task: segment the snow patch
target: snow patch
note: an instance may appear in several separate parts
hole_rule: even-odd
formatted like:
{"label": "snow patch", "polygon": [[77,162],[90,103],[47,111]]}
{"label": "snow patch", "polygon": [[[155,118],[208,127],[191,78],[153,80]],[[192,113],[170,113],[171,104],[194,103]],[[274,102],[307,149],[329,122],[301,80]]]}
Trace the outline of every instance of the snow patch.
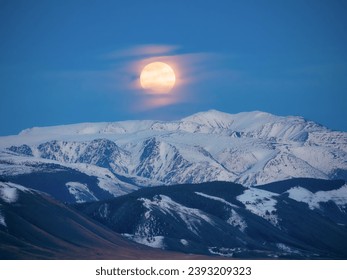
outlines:
{"label": "snow patch", "polygon": [[121,234],[125,237],[137,243],[145,245],[153,248],[164,249],[165,249],[164,236],[154,236],[146,237],[128,234]]}
{"label": "snow patch", "polygon": [[18,197],[18,193],[17,188],[8,183],[0,183],[0,197],[4,202],[9,203],[14,203],[17,201]]}
{"label": "snow patch", "polygon": [[87,185],[77,182],[68,182],[65,184],[68,189],[69,193],[74,196],[77,203],[81,203],[89,201],[96,201],[98,200],[94,195],[89,189]]}
{"label": "snow patch", "polygon": [[265,219],[271,223],[275,226],[278,226],[278,218],[276,214],[276,210],[275,205],[276,207],[277,201],[273,197],[279,196],[278,194],[267,191],[254,188],[250,188],[246,190],[245,189],[244,193],[236,197],[239,201],[245,205],[246,209],[255,214]]}
{"label": "snow patch", "polygon": [[189,244],[189,243],[186,239],[182,239],[180,240],[181,244],[183,244],[184,246],[188,246]]}
{"label": "snow patch", "polygon": [[26,192],[32,192],[32,190],[23,186],[14,183],[6,182],[0,182],[0,199],[7,203],[13,203],[17,202],[19,196],[19,192],[17,191]]}
{"label": "snow patch", "polygon": [[244,232],[247,226],[247,224],[245,220],[234,210],[232,208],[230,218],[226,222],[233,226],[239,228],[240,231]]}
{"label": "snow patch", "polygon": [[0,225],[4,225],[2,226],[7,227],[5,220],[5,218],[0,210]]}
{"label": "snow patch", "polygon": [[102,204],[99,209],[99,213],[100,217],[102,217],[104,219],[108,218],[108,217],[110,214],[109,204],[107,203],[103,204]]}
{"label": "snow patch", "polygon": [[241,248],[233,248],[215,247],[209,247],[209,249],[208,249],[211,254],[218,255],[226,257],[234,257],[232,256],[236,253],[239,253],[243,251]]}
{"label": "snow patch", "polygon": [[137,188],[129,184],[123,183],[125,184],[114,183],[116,182],[109,179],[99,178],[98,179],[98,186],[102,189],[108,192],[115,197],[127,194],[131,192],[131,191],[135,191]]}
{"label": "snow patch", "polygon": [[207,198],[221,202],[227,205],[233,207],[238,208],[240,207],[227,201],[219,197],[212,196],[199,192],[195,192],[195,194],[202,196],[206,198]]}
{"label": "snow patch", "polygon": [[293,249],[290,247],[282,243],[278,243],[276,244],[277,248],[286,253],[291,254],[299,254],[301,253],[297,250]]}
{"label": "snow patch", "polygon": [[336,190],[324,191],[320,191],[313,193],[306,189],[299,186],[290,189],[287,192],[290,198],[299,202],[303,202],[307,204],[311,210],[320,208],[319,204],[325,202],[332,201],[339,207],[341,211],[344,211],[344,207],[346,207],[347,203],[347,185],[345,185],[340,188]]}

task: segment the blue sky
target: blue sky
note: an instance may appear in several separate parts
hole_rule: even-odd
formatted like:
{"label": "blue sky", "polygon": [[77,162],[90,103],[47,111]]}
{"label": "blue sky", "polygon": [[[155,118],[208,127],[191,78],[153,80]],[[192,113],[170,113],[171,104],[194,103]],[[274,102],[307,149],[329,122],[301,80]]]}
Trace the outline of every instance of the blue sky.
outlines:
{"label": "blue sky", "polygon": [[[115,121],[131,119],[177,119],[204,110],[215,109],[231,113],[259,110],[279,115],[299,115],[333,129],[347,131],[347,2],[343,0],[321,0],[261,1],[257,0],[185,1],[87,1],[37,1],[0,0],[0,135],[15,134],[28,127],[56,125],[83,122]],[[160,100],[148,95],[134,85],[144,62],[158,59],[175,64],[181,80],[166,98]]]}

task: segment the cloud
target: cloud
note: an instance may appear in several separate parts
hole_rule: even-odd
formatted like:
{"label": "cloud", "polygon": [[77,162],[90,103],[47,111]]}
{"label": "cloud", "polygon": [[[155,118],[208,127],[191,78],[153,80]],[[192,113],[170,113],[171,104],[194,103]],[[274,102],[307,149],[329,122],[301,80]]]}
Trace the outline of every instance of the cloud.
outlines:
{"label": "cloud", "polygon": [[[130,104],[128,108],[120,108],[123,110],[129,110],[132,112],[140,112],[182,103],[191,103],[199,98],[198,92],[207,80],[223,77],[228,73],[225,69],[219,68],[223,63],[225,56],[213,53],[205,52],[186,52],[183,48],[176,45],[161,45],[149,44],[133,46],[112,51],[102,55],[99,64],[99,70],[95,69],[80,71],[72,71],[66,72],[66,76],[68,76],[75,81],[80,83],[83,89],[91,90],[99,94],[103,92],[112,97],[126,101],[125,104]],[[146,65],[155,61],[159,61],[169,64],[174,70],[176,77],[176,83],[173,89],[169,93],[152,95],[145,92],[141,87],[139,77],[142,70]]]}
{"label": "cloud", "polygon": [[[113,65],[108,76],[113,78],[113,89],[118,92],[127,92],[127,98],[134,98],[132,109],[137,111],[142,110],[150,110],[154,108],[162,107],[189,101],[192,100],[192,94],[186,89],[195,83],[199,83],[211,76],[215,75],[214,70],[210,65],[220,59],[218,55],[212,53],[202,52],[197,53],[185,52],[184,49],[177,45],[161,45],[150,44],[146,45],[139,45],[113,51],[103,55],[103,59],[109,61]],[[140,85],[139,77],[142,70],[148,63],[159,61],[169,64],[174,71],[176,76],[176,82],[174,87],[169,93],[152,95],[145,92]]]}
{"label": "cloud", "polygon": [[116,50],[103,55],[102,57],[106,59],[119,59],[140,57],[151,56],[155,56],[172,53],[180,49],[180,47],[175,45],[162,45],[146,44],[148,45],[144,45],[132,46],[127,48],[121,49]]}

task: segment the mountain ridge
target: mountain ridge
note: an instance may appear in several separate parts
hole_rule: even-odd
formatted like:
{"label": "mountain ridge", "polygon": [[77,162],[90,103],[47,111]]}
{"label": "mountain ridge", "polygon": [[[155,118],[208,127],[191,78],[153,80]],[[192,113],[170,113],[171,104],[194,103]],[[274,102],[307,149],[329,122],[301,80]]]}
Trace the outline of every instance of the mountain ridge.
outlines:
{"label": "mountain ridge", "polygon": [[[232,114],[213,109],[211,109],[206,111],[198,112],[178,120],[167,121],[155,120],[129,120],[106,122],[86,122],[63,125],[59,125],[36,127],[27,128],[20,131],[17,135],[22,135],[39,134],[43,132],[47,133],[49,131],[60,131],[60,128],[64,128],[71,132],[75,128],[75,133],[86,134],[92,134],[132,132],[134,130],[138,130],[138,126],[142,126],[145,129],[149,129],[153,124],[168,123],[177,123],[186,121],[195,122],[201,124],[202,121],[208,119],[214,119],[219,120],[225,118],[232,120],[234,118],[239,119],[246,118],[260,119],[260,117],[270,119],[275,117],[282,119],[294,119],[309,123],[313,123],[322,128],[324,128],[330,131],[340,132],[337,130],[332,130],[322,125],[299,116],[290,115],[286,116],[279,116],[259,110],[242,112]],[[15,135],[10,135],[4,137],[17,136]]]}
{"label": "mountain ridge", "polygon": [[[226,181],[240,183],[247,186],[258,185],[293,178],[347,179],[347,133],[334,131],[313,122],[296,116],[282,117],[259,111],[230,114],[214,110],[210,110],[192,115],[177,121],[154,121],[150,120],[94,123],[87,123],[29,129],[22,131],[19,135],[0,137],[0,176],[16,181],[16,175],[21,183],[25,183],[19,177],[29,173],[51,173],[61,169],[66,170],[77,175],[76,171],[95,178],[96,186],[115,196],[127,193],[139,188],[149,186],[197,183],[212,181]],[[67,181],[60,188],[69,189],[70,194],[92,198],[93,187],[84,182],[76,187],[77,180]],[[40,182],[32,182],[34,186]]]}

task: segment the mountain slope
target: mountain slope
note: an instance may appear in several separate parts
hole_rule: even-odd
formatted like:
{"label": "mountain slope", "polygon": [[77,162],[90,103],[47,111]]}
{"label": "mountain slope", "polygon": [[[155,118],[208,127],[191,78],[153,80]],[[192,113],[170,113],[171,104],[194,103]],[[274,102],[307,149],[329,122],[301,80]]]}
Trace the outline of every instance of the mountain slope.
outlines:
{"label": "mountain slope", "polygon": [[222,182],[213,182],[194,185],[180,185],[176,186],[147,188],[105,202],[94,202],[77,205],[78,209],[117,232],[136,242],[153,247],[189,253],[230,256],[238,258],[341,259],[347,258],[347,213],[347,185],[341,181],[329,181],[310,179],[295,179],[263,186],[247,188],[237,184]]}
{"label": "mountain slope", "polygon": [[43,193],[38,192],[10,182],[0,182],[0,259],[159,259],[177,259],[194,258],[194,256],[186,256],[182,254],[169,253],[153,249],[125,240],[123,237],[70,208],[54,200],[50,197]]}
{"label": "mountain slope", "polygon": [[[217,181],[226,181],[239,183],[248,186],[258,185],[293,178],[347,179],[347,132],[332,131],[311,121],[307,121],[300,117],[281,117],[258,111],[232,114],[212,110],[199,113],[177,121],[128,121],[109,123],[89,123],[28,129],[15,136],[0,137],[0,177],[32,187],[40,185],[39,174],[56,173],[62,170],[69,170],[73,173],[83,174],[91,179],[81,180],[72,178],[61,183],[55,187],[70,192],[67,202],[79,202],[103,199],[98,190],[106,195],[117,196],[125,194],[145,186],[168,185]],[[30,174],[37,174],[29,180]]]}

